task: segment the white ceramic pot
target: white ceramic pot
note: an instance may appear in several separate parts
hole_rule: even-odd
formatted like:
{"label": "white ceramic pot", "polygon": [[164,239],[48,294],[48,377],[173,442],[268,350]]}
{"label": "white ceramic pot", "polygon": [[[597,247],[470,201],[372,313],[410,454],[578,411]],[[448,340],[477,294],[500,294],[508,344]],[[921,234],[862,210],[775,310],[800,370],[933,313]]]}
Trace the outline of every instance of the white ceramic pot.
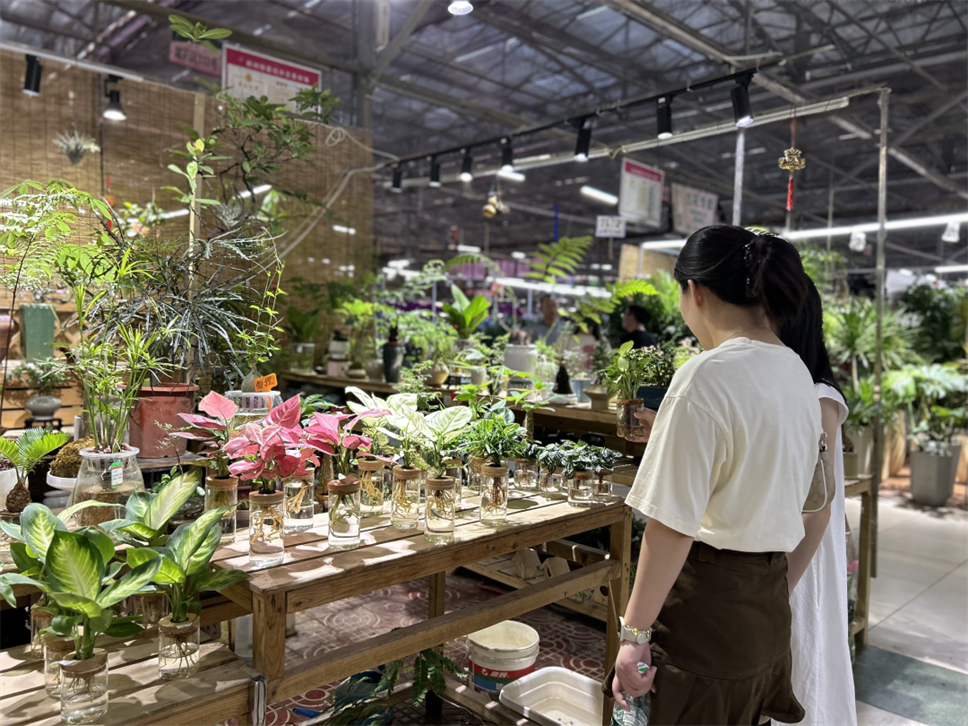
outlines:
{"label": "white ceramic pot", "polygon": [[534,345],[509,345],[506,346],[505,355],[505,366],[511,370],[534,375],[537,363],[537,347]]}
{"label": "white ceramic pot", "polygon": [[17,474],[15,469],[12,468],[8,470],[0,471],[0,508],[4,508],[4,504],[7,494],[13,489],[17,482]]}
{"label": "white ceramic pot", "polygon": [[76,478],[59,477],[55,476],[48,472],[47,475],[47,481],[48,485],[55,489],[61,490],[66,492],[70,492],[74,489],[76,482]]}

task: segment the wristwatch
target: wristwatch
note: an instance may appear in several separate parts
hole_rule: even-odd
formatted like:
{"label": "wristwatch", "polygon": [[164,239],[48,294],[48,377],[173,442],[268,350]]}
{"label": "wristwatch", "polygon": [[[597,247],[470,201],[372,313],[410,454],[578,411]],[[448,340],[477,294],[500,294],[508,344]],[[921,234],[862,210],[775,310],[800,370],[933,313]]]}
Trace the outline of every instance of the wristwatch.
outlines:
{"label": "wristwatch", "polygon": [[650,642],[651,636],[653,631],[651,627],[644,631],[640,631],[633,627],[627,625],[624,617],[620,617],[620,640],[627,641],[641,645]]}

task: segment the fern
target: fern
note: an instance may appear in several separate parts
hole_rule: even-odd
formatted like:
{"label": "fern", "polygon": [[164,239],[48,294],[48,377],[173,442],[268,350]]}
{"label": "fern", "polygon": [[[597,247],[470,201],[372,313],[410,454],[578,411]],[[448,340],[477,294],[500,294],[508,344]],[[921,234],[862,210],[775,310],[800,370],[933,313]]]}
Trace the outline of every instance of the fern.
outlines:
{"label": "fern", "polygon": [[578,267],[591,246],[593,240],[591,236],[574,238],[562,238],[556,242],[540,244],[537,252],[530,261],[530,270],[524,277],[553,284],[560,278],[575,275]]}

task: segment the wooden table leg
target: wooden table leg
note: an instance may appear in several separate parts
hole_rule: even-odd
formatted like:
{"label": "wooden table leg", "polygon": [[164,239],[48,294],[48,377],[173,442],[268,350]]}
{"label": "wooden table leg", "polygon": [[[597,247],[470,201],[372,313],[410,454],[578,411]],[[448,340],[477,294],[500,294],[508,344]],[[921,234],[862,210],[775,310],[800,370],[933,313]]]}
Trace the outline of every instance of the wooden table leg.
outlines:
{"label": "wooden table leg", "polygon": [[286,616],[286,593],[253,593],[253,665],[270,681],[280,678],[284,673]]}
{"label": "wooden table leg", "polygon": [[869,622],[870,580],[872,572],[872,565],[873,549],[872,545],[873,533],[873,495],[870,489],[861,495],[861,510],[859,542],[858,593],[855,608],[855,618],[861,620],[863,626],[856,635],[856,645],[866,645],[870,627]]}
{"label": "wooden table leg", "polygon": [[[439,617],[445,614],[446,572],[441,572],[429,576],[428,619]],[[425,712],[428,723],[439,723],[442,718],[443,701],[431,691],[426,698]]]}
{"label": "wooden table leg", "polygon": [[[609,590],[607,610],[606,654],[604,668],[606,674],[615,663],[619,646],[619,625],[618,616],[624,614],[628,602],[631,553],[632,509],[626,506],[623,510],[623,519],[610,527],[610,559],[622,562],[621,576],[609,582]],[[610,726],[614,699],[605,697],[603,707],[602,722],[603,726]]]}

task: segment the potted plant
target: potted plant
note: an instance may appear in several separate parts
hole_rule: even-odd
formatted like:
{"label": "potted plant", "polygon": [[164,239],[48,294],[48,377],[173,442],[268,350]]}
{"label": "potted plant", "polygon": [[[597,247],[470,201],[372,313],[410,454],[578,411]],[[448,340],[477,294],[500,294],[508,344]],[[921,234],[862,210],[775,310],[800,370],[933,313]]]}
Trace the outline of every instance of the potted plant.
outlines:
{"label": "potted plant", "polygon": [[844,475],[848,478],[871,475],[874,445],[874,418],[879,409],[883,411],[883,404],[879,405],[874,399],[874,385],[872,377],[861,378],[857,387],[847,386],[844,391],[848,412],[843,431],[844,441]]}
{"label": "potted plant", "polygon": [[19,365],[10,372],[11,378],[18,379],[23,382],[34,392],[25,402],[24,407],[36,421],[50,421],[61,406],[61,399],[55,394],[70,381],[70,374],[63,363],[52,358],[46,358],[33,362],[29,362]]}
{"label": "potted plant", "polygon": [[45,457],[68,442],[70,438],[69,434],[42,429],[28,429],[15,441],[0,437],[0,456],[12,463],[16,472],[17,481],[15,487],[6,495],[5,508],[7,515],[15,515],[23,512],[30,502],[30,496],[27,484],[28,476]]}
{"label": "potted plant", "polygon": [[419,428],[416,434],[421,455],[428,468],[425,514],[425,535],[429,542],[445,543],[453,540],[454,525],[458,495],[456,490],[457,484],[453,476],[448,476],[448,470],[454,457],[456,443],[463,435],[473,415],[469,407],[455,406],[433,412],[425,418],[426,427]]}
{"label": "potted plant", "polygon": [[531,376],[527,377],[533,379],[533,388],[508,391],[506,398],[507,405],[515,406],[524,412],[524,428],[528,439],[534,439],[534,412],[539,410],[546,411],[553,411],[554,409],[543,405],[543,392],[547,390],[548,386],[545,382]]}
{"label": "potted plant", "polygon": [[576,507],[588,507],[593,503],[597,489],[595,480],[597,471],[599,467],[599,458],[596,449],[584,442],[576,443],[566,441],[561,444],[564,455],[564,479],[569,483],[567,495],[569,504]]}
{"label": "potted plant", "polygon": [[615,465],[623,457],[620,452],[604,447],[592,447],[595,458],[594,494],[593,498],[595,502],[604,503],[610,502],[612,497],[613,478]]}
{"label": "potted plant", "polygon": [[210,570],[210,561],[221,540],[220,521],[230,509],[234,509],[235,504],[206,511],[196,521],[179,525],[161,547],[132,547],[126,551],[126,563],[133,571],[143,565],[158,561],[159,566],[152,580],[165,592],[171,613],[159,621],[158,675],[161,680],[168,680],[189,677],[197,671],[199,659],[199,633],[201,604],[198,597],[201,592],[223,590],[248,579],[250,575],[245,571],[230,569]]}
{"label": "potted plant", "polygon": [[451,293],[454,299],[454,304],[443,303],[442,309],[448,320],[455,330],[458,338],[457,347],[462,350],[473,347],[472,336],[477,329],[488,317],[491,305],[484,297],[479,295],[470,300],[456,285],[451,285]]}
{"label": "potted plant", "polygon": [[290,305],[287,310],[288,330],[293,337],[292,348],[292,371],[311,374],[315,372],[315,345],[314,340],[323,327],[319,309],[314,309],[304,313],[294,306]]}
{"label": "potted plant", "polygon": [[505,417],[496,413],[473,423],[467,433],[467,444],[484,459],[482,470],[480,520],[483,525],[496,526],[506,523],[507,519],[508,487],[508,464],[511,459],[519,455],[522,450],[526,431],[513,421],[513,416]]}
{"label": "potted plant", "polygon": [[[38,589],[57,606],[58,611],[47,631],[61,637],[74,639],[73,657],[60,662],[61,718],[68,723],[89,723],[103,717],[108,707],[108,669],[107,652],[96,647],[98,636],[128,637],[141,631],[135,617],[117,617],[113,608],[124,599],[146,586],[158,572],[162,562],[157,558],[142,564],[119,576],[123,563],[111,561],[114,556],[114,545],[109,536],[91,527],[70,533],[64,523],[41,505],[32,505],[22,524],[22,536],[30,549],[24,548],[21,569],[28,574],[0,575],[0,592],[12,607],[17,607],[11,584],[28,584]],[[43,571],[45,578],[37,577]]]}
{"label": "potted plant", "polygon": [[179,417],[196,431],[175,431],[172,436],[201,442],[205,454],[204,465],[209,469],[205,486],[205,511],[231,506],[220,522],[222,543],[234,541],[237,524],[235,506],[238,502],[238,478],[229,472],[230,460],[224,448],[232,436],[233,419],[238,409],[237,405],[223,396],[213,391],[206,395],[199,403],[199,410],[208,415],[179,413]]}
{"label": "potted plant", "polygon": [[405,348],[404,344],[400,342],[397,324],[391,324],[387,341],[383,347],[384,380],[388,383],[399,383],[403,361],[405,354]]}
{"label": "potted plant", "polygon": [[609,411],[612,403],[616,397],[616,392],[603,385],[603,371],[611,364],[612,352],[606,340],[602,338],[597,344],[592,356],[591,365],[594,372],[594,380],[592,384],[584,389],[583,393],[591,400],[590,410]]}
{"label": "potted plant", "polygon": [[567,494],[568,488],[566,476],[566,468],[568,464],[568,452],[564,444],[549,444],[538,453],[537,460],[539,467],[539,491],[553,497],[558,497],[562,494]]}
{"label": "potted plant", "polygon": [[530,438],[522,447],[518,455],[512,459],[514,466],[513,477],[514,489],[521,491],[534,492],[538,487],[538,471],[537,460],[542,446]]}
{"label": "potted plant", "polygon": [[643,409],[643,400],[637,394],[653,367],[654,354],[647,348],[633,349],[633,343],[629,341],[616,350],[608,366],[601,372],[609,390],[618,393],[616,414],[617,422],[617,436],[628,439],[638,439],[644,436],[644,427],[634,415]]}
{"label": "potted plant", "polygon": [[914,447],[911,453],[911,493],[914,501],[929,506],[943,506],[951,495],[961,445],[953,443],[954,431],[965,427],[965,407],[950,408],[940,404],[951,398],[965,394],[967,381],[954,364],[934,364],[921,366],[907,366],[886,376],[885,386],[906,403],[912,426],[909,439]]}

